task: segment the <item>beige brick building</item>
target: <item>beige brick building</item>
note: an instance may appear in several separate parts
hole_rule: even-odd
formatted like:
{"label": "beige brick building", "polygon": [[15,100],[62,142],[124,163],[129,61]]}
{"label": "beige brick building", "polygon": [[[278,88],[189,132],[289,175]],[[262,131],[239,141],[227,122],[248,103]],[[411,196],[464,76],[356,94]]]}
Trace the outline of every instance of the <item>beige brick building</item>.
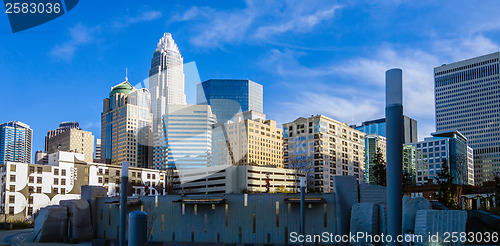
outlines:
{"label": "beige brick building", "polygon": [[[283,168],[283,148],[282,129],[277,127],[275,121],[271,120],[265,120],[265,115],[259,113],[257,118],[256,114],[249,111],[250,114],[246,113],[247,112],[235,117],[237,122],[228,124],[227,127],[228,138],[234,159],[234,164],[239,165],[246,165],[246,164],[262,166],[273,166]],[[248,116],[252,118],[246,118]]]}
{"label": "beige brick building", "polygon": [[92,162],[94,155],[94,137],[91,132],[86,131],[76,128],[72,128],[58,134],[47,139],[47,151],[49,154],[54,153],[58,151],[65,151],[69,152],[80,153],[84,155],[84,160],[87,162]]}

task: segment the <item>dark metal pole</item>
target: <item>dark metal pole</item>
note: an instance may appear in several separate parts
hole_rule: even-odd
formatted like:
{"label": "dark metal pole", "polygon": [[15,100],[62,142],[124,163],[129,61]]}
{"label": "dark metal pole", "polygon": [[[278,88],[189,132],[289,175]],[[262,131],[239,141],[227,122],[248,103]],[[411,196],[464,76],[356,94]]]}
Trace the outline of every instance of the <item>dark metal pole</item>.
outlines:
{"label": "dark metal pole", "polygon": [[[306,191],[305,177],[300,177],[300,190],[301,188],[300,195],[300,226],[301,232],[299,232],[303,235],[305,235],[305,189]],[[304,245],[304,242],[302,242],[302,245]]]}
{"label": "dark metal pole", "polygon": [[126,230],[127,210],[126,212],[127,204],[127,191],[128,177],[128,173],[129,163],[127,162],[122,162],[121,188],[120,189],[120,215],[119,236],[119,242],[120,246],[126,246],[126,238],[125,236]]}
{"label": "dark metal pole", "polygon": [[391,69],[386,72],[386,123],[387,145],[387,184],[388,214],[388,233],[392,238],[392,242],[388,245],[400,245],[400,243],[395,242],[398,235],[402,235],[402,157],[403,135],[403,106],[402,97],[403,93],[402,88],[402,69]]}

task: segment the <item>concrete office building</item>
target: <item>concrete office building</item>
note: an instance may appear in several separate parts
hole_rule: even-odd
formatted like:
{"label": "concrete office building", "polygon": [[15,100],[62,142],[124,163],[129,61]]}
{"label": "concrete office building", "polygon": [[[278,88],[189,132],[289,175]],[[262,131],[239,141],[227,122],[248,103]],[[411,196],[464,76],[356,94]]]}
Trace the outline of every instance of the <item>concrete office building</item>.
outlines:
{"label": "concrete office building", "polygon": [[101,145],[102,159],[106,163],[120,166],[122,162],[129,162],[131,167],[150,167],[152,164],[152,134],[151,130],[152,120],[152,114],[150,110],[150,92],[146,89],[136,89],[127,80],[111,88],[110,96],[103,100],[103,111],[101,115]]}
{"label": "concrete office building", "polygon": [[283,124],[284,148],[284,167],[298,170],[302,170],[306,172],[308,183],[308,188],[321,192],[333,192],[333,176],[340,175],[354,175],[360,183],[365,183],[365,133],[352,128],[346,124],[332,119],[322,115],[318,115],[307,118],[299,118],[292,122]]}
{"label": "concrete office building", "polygon": [[227,132],[231,153],[227,159],[227,164],[242,165],[246,165],[271,166],[283,168],[283,144],[282,129],[277,127],[276,122],[272,120],[265,120],[265,114],[257,114],[252,111],[248,111],[235,116],[235,122],[227,124]]}
{"label": "concrete office building", "polygon": [[165,33],[159,41],[151,59],[151,68],[149,72],[149,90],[151,93],[151,110],[153,113],[153,129],[155,133],[159,131],[158,127],[161,126],[162,116],[167,113],[167,105],[186,105],[186,97],[184,89],[183,59],[175,42],[170,33]]}
{"label": "concrete office building", "polygon": [[[404,149],[409,155],[407,160],[404,154],[404,161],[415,162],[413,163],[404,163],[403,166],[415,166],[416,175],[415,179],[417,185],[422,185],[431,182],[435,182],[435,178],[442,169],[443,160],[446,160],[450,171],[454,179],[453,183],[463,185],[474,185],[474,173],[473,152],[467,143],[467,139],[457,130],[452,132],[447,132],[433,133],[432,137],[426,138],[422,141],[415,143],[405,145]],[[411,158],[414,152],[415,159]]]}
{"label": "concrete office building", "polygon": [[378,135],[373,134],[365,135],[365,144],[366,176],[366,183],[372,184],[376,184],[375,179],[373,172],[373,170],[375,155],[380,147],[384,162],[386,162],[386,138]]}
{"label": "concrete office building", "polygon": [[[355,126],[356,129],[363,132],[367,134],[373,134],[381,136],[386,137],[386,119],[384,118],[368,121],[363,122],[361,126]],[[403,124],[404,128],[404,138],[403,142],[406,144],[416,142],[418,141],[417,126],[417,121],[407,116],[404,116],[404,120]]]}
{"label": "concrete office building", "polygon": [[32,154],[32,140],[33,132],[31,128],[26,124],[18,121],[13,121],[1,124],[0,125],[0,164],[4,163],[8,161],[12,161],[24,163],[30,163]]}
{"label": "concrete office building", "polygon": [[[102,186],[108,189],[108,196],[118,196],[121,173],[121,165],[108,165],[88,162],[84,162],[84,154],[60,151],[49,155],[49,160],[47,165],[32,164],[15,162],[8,162],[0,166],[0,178],[5,181],[0,184],[0,213],[5,214],[5,220],[15,219],[20,220],[28,218],[42,207],[59,204],[60,200],[80,199],[81,186],[86,185]],[[129,167],[129,181],[132,187],[129,191],[129,195],[163,194],[165,175],[157,170]]]}
{"label": "concrete office building", "polygon": [[500,84],[499,65],[500,51],[490,54],[444,65],[434,68],[435,86],[436,128],[437,132],[459,130],[468,140],[469,144],[474,150],[475,183],[479,185],[486,181],[492,181],[500,171],[500,99]]}
{"label": "concrete office building", "polygon": [[253,193],[264,193],[269,187],[269,192],[290,192],[297,191],[300,186],[300,177],[306,177],[303,172],[291,169],[245,165],[236,166],[232,165],[219,165],[206,168],[188,170],[184,172],[175,172],[166,178],[174,184],[173,188],[174,193],[183,194],[206,194]]}
{"label": "concrete office building", "polygon": [[163,170],[176,170],[181,171],[211,166],[212,164],[212,130],[216,121],[209,105],[168,105],[162,121],[162,131],[155,135],[153,157],[153,168]]}
{"label": "concrete office building", "polygon": [[35,164],[48,164],[48,152],[46,151],[36,151],[35,154]]}
{"label": "concrete office building", "polygon": [[92,162],[94,158],[94,137],[91,132],[86,131],[76,128],[72,128],[51,137],[46,138],[47,153],[51,154],[60,151],[66,151],[84,154],[84,159],[88,162]]}
{"label": "concrete office building", "polygon": [[79,124],[78,122],[63,122],[61,123],[60,123],[58,128],[54,130],[49,130],[45,138],[45,151],[48,151],[48,146],[50,138],[51,138],[70,129],[80,129]]}

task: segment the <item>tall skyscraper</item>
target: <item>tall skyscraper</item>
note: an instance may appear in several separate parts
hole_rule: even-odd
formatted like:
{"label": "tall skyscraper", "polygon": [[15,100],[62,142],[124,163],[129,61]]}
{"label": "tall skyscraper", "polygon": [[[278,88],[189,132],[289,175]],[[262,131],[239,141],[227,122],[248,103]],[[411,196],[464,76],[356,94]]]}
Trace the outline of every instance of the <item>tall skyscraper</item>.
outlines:
{"label": "tall skyscraper", "polygon": [[224,123],[234,118],[235,114],[251,110],[263,113],[263,86],[250,80],[224,79],[210,79],[197,85],[197,104],[206,105],[211,105],[213,112],[216,116],[219,124]]}
{"label": "tall skyscraper", "polygon": [[299,118],[292,122],[283,124],[284,152],[284,163],[285,167],[306,172],[308,182],[307,187],[316,191],[323,192],[333,192],[333,176],[340,175],[354,175],[360,183],[365,181],[365,134],[362,132],[350,127],[346,124],[332,119],[322,115],[317,115],[306,118]]}
{"label": "tall skyscraper", "polygon": [[170,33],[165,33],[158,43],[151,60],[151,68],[149,72],[149,90],[151,94],[151,109],[153,113],[153,128],[154,132],[157,132],[163,116],[166,113],[167,105],[186,105],[186,97],[184,89],[183,59],[175,42]]}
{"label": "tall skyscraper", "polygon": [[500,51],[490,54],[445,65],[434,68],[435,84],[435,94],[436,128],[438,132],[459,130],[468,140],[469,146],[473,148],[474,154],[475,184],[478,185],[484,182],[493,180],[496,174],[500,172],[500,105],[500,86],[499,65]]}
{"label": "tall skyscraper", "polygon": [[49,138],[45,138],[47,139],[46,145],[48,154],[51,154],[60,151],[65,151],[69,152],[80,153],[84,155],[84,160],[87,162],[92,162],[94,155],[94,137],[91,132],[82,130],[77,128],[72,128]]}
{"label": "tall skyscraper", "polygon": [[33,132],[31,128],[26,124],[18,121],[11,121],[0,125],[0,164],[3,164],[8,161],[15,162],[27,163],[31,163],[32,147],[32,138]]}
{"label": "tall skyscraper", "polygon": [[[363,122],[361,126],[354,127],[358,130],[363,132],[367,134],[373,134],[381,136],[386,137],[386,119],[384,118],[368,121]],[[417,121],[405,115],[403,125],[404,123],[404,138],[403,143],[407,144],[409,143],[413,143],[418,141],[417,126]]]}
{"label": "tall skyscraper", "polygon": [[79,123],[77,122],[62,122],[61,124],[60,122],[58,129],[53,130],[49,130],[45,138],[45,151],[48,151],[48,145],[50,138],[51,138],[70,129],[80,129],[79,127]]}
{"label": "tall skyscraper", "polygon": [[102,159],[107,163],[118,165],[126,161],[133,167],[150,167],[152,164],[152,135],[151,131],[152,119],[152,115],[150,107],[150,92],[146,89],[136,89],[127,80],[111,88],[110,97],[103,100],[103,112],[101,115],[101,143]]}
{"label": "tall skyscraper", "polygon": [[211,111],[210,106],[206,105],[168,105],[162,122],[163,128],[159,135],[155,135],[155,142],[153,155],[154,159],[154,168],[164,170],[168,169],[182,171],[192,169],[207,167],[212,165],[212,130],[215,123],[215,117]]}

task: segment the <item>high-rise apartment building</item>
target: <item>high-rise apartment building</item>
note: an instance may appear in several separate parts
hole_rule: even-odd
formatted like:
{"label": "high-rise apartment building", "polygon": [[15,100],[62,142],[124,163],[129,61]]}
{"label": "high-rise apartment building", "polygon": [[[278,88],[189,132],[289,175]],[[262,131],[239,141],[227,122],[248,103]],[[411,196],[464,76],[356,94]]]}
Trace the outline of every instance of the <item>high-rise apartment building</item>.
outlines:
{"label": "high-rise apartment building", "polygon": [[[381,136],[386,137],[386,119],[384,118],[368,121],[363,122],[361,126],[355,126],[356,129],[363,132],[367,134],[373,134]],[[418,141],[417,126],[417,121],[405,115],[404,116],[403,122],[404,130],[404,138],[403,143],[407,144],[409,143],[413,143]]]}
{"label": "high-rise apartment building", "polygon": [[1,124],[0,125],[0,165],[8,161],[27,163],[31,163],[32,147],[32,138],[33,132],[31,128],[26,124],[18,121],[13,121]]}
{"label": "high-rise apartment building", "polygon": [[80,153],[84,155],[84,160],[88,162],[92,162],[94,155],[94,137],[91,132],[85,131],[78,128],[72,128],[51,137],[47,137],[46,140],[47,140],[46,145],[48,154],[54,153],[60,151],[65,151],[69,152]]}
{"label": "high-rise apartment building", "polygon": [[373,170],[374,162],[376,154],[379,148],[385,163],[386,161],[386,138],[378,135],[373,134],[365,135],[365,144],[366,176],[366,183],[372,184],[376,184],[374,175]]}
{"label": "high-rise apartment building", "polygon": [[285,167],[305,171],[307,176],[308,184],[308,188],[321,192],[333,192],[333,176],[340,175],[351,175],[356,176],[359,182],[365,182],[365,133],[352,128],[346,124],[332,119],[322,115],[318,115],[307,118],[299,118],[292,122],[283,124],[284,148],[284,163]]}
{"label": "high-rise apartment building", "polygon": [[475,184],[479,185],[486,181],[491,181],[500,171],[500,99],[500,84],[499,65],[500,51],[490,54],[444,65],[434,68],[435,89],[436,128],[438,132],[459,130],[468,140],[469,146],[474,149]]}
{"label": "high-rise apartment building", "polygon": [[151,60],[151,68],[149,72],[149,90],[151,94],[151,109],[153,113],[153,128],[154,132],[158,132],[158,128],[161,124],[162,116],[166,114],[167,105],[186,105],[186,97],[184,89],[183,59],[175,42],[170,33],[165,33],[158,43]]}
{"label": "high-rise apartment building", "polygon": [[176,170],[180,171],[199,168],[207,167],[212,165],[212,130],[216,121],[209,105],[168,105],[162,121],[162,128],[160,133],[155,135],[153,157],[154,163],[153,168],[163,170]]}
{"label": "high-rise apartment building", "polygon": [[[227,163],[235,165],[246,165],[271,166],[283,168],[283,146],[282,129],[277,127],[276,122],[272,120],[265,120],[265,115],[256,117],[250,110],[241,114],[236,115],[234,123],[230,123],[226,125],[227,130],[228,140],[231,153],[228,157]],[[249,115],[251,118],[244,117]]]}
{"label": "high-rise apartment building", "polygon": [[220,125],[234,118],[235,114],[247,111],[254,111],[263,113],[263,86],[250,80],[224,79],[210,79],[197,85],[197,104],[207,105],[211,105],[213,113],[217,116],[217,120]]}
{"label": "high-rise apartment building", "polygon": [[103,112],[101,115],[101,146],[102,158],[105,163],[119,165],[123,162],[129,162],[132,167],[150,167],[152,164],[152,134],[151,130],[152,120],[152,114],[150,110],[150,92],[146,89],[136,89],[127,80],[111,88],[111,91],[108,98],[104,99],[103,104]]}
{"label": "high-rise apartment building", "polygon": [[405,150],[411,147],[411,151],[415,151],[415,158],[413,159],[414,163],[404,163],[403,166],[415,166],[416,170],[416,184],[420,185],[435,181],[435,179],[442,170],[443,161],[446,160],[449,170],[453,177],[453,183],[463,185],[474,185],[474,174],[473,151],[467,144],[467,139],[458,131],[444,132],[430,134],[434,137],[426,138],[422,141],[415,143],[405,145]]}

